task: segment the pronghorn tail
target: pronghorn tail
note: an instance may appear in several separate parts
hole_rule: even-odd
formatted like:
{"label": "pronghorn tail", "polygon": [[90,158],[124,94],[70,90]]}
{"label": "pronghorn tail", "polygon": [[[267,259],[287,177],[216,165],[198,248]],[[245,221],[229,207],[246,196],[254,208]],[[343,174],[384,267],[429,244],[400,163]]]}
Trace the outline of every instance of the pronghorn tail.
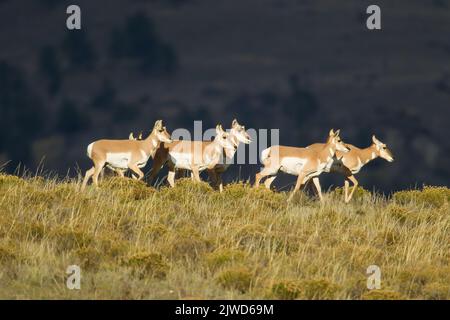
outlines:
{"label": "pronghorn tail", "polygon": [[270,153],[271,149],[270,147],[265,149],[264,149],[261,154],[261,161],[264,165],[270,156]]}

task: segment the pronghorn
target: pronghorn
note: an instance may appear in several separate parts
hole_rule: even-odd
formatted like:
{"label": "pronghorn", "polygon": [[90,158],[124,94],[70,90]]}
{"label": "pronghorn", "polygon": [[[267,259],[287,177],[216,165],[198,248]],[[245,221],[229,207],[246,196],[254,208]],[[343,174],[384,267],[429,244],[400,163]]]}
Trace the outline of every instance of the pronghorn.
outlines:
{"label": "pronghorn", "polygon": [[[250,137],[246,131],[244,126],[240,125],[235,118],[232,122],[231,128],[229,132],[229,139],[235,147],[234,150],[225,153],[226,159],[232,159],[238,147],[240,142],[248,145],[251,141]],[[224,162],[218,164],[212,169],[207,170],[208,174],[212,181],[214,186],[219,188],[219,191],[222,192],[223,190],[222,174],[227,170],[230,165]]]}
{"label": "pronghorn", "polygon": [[152,158],[161,142],[171,142],[170,136],[163,124],[161,120],[156,121],[153,129],[149,136],[143,140],[98,140],[88,145],[87,150],[87,155],[94,162],[94,166],[86,172],[82,186],[82,190],[86,187],[88,180],[92,177],[94,185],[98,186],[98,177],[104,166],[107,165],[112,168],[119,169],[119,175],[123,175],[124,170],[130,169],[137,175],[137,179],[142,179],[144,175],[140,168],[144,167],[151,156]]}
{"label": "pronghorn", "polygon": [[175,141],[168,143],[161,144],[155,155],[152,171],[149,180],[151,181],[157,174],[163,165],[167,162],[169,169],[167,180],[172,188],[175,184],[175,174],[178,169],[188,170],[192,172],[192,176],[195,181],[200,181],[199,173],[204,170],[213,169],[220,161],[224,153],[229,156],[231,152],[235,151],[235,147],[229,139],[229,133],[225,132],[221,125],[216,125],[216,138],[212,141],[191,141],[185,140]]}
{"label": "pronghorn", "polygon": [[[379,140],[373,134],[372,139],[372,145],[363,149],[357,147],[349,144],[345,145],[351,150],[347,153],[337,152],[332,165],[328,171],[342,174],[346,177],[344,185],[344,199],[347,204],[350,201],[358,185],[358,182],[354,175],[358,173],[364,165],[378,157],[380,157],[390,162],[395,161],[391,152],[384,143]],[[322,146],[319,144],[315,144],[309,147],[318,149]],[[349,182],[353,183],[352,191],[348,194],[349,188]],[[319,179],[317,177],[313,179]]]}
{"label": "pronghorn", "polygon": [[[248,134],[245,129],[245,126],[240,125],[235,118],[232,122],[231,128],[229,132],[229,139],[235,149],[230,149],[224,148],[224,156],[228,159],[232,159],[237,149],[240,142],[247,144],[251,142],[250,138]],[[164,164],[169,160],[169,155],[168,148],[162,143],[155,155],[152,168],[149,179],[151,182],[155,178],[161,169]],[[214,186],[219,188],[220,192],[224,191],[223,190],[223,185],[221,175],[226,171],[230,164],[222,163],[218,163],[215,167],[211,169],[207,169],[208,174],[211,179]],[[205,147],[212,142],[209,141],[203,141],[204,148]],[[193,174],[192,172],[191,177],[194,178]],[[177,144],[177,141],[172,142]]]}
{"label": "pronghorn", "polygon": [[[125,176],[125,172],[129,169],[115,168],[108,164],[107,164],[104,166],[115,172],[121,177],[123,177]],[[129,140],[143,140],[142,135],[142,131],[137,138],[133,136],[135,135],[131,131],[128,137]],[[103,171],[102,169],[101,178],[103,178]]]}
{"label": "pronghorn", "polygon": [[[260,173],[257,173],[255,177],[255,187],[258,187],[261,179],[268,176],[276,176],[279,170],[289,174],[298,176],[296,185],[288,200],[291,200],[294,194],[298,191],[302,184],[306,183],[310,179],[318,176],[332,165],[335,155],[337,151],[348,152],[350,149],[345,146],[344,142],[340,139],[339,135],[340,129],[335,132],[331,129],[326,143],[317,149],[308,147],[304,148],[291,147],[287,146],[272,146],[262,151],[261,160],[264,166]],[[323,200],[319,180],[313,179],[321,201]],[[270,187],[271,183],[276,177],[270,177],[266,185]]]}

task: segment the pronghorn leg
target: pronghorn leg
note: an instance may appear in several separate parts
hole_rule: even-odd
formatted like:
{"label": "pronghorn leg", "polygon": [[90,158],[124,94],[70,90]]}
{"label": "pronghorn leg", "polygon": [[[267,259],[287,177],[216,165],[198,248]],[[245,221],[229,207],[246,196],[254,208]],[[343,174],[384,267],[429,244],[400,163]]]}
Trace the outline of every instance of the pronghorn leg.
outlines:
{"label": "pronghorn leg", "polygon": [[95,186],[98,187],[98,179],[101,172],[104,167],[105,163],[106,162],[101,162],[103,163],[95,163],[94,171],[92,179]]}
{"label": "pronghorn leg", "polygon": [[279,169],[279,167],[275,168],[268,167],[264,167],[260,172],[255,175],[255,187],[259,187],[260,181],[266,177],[268,176],[275,175],[276,175]]}
{"label": "pronghorn leg", "polygon": [[322,195],[320,182],[318,177],[315,177],[312,179],[317,191],[319,198],[322,203],[323,199]]}
{"label": "pronghorn leg", "polygon": [[170,186],[173,187],[175,186],[175,170],[173,169],[174,170],[169,170],[167,180],[168,181]]}
{"label": "pronghorn leg", "polygon": [[105,173],[105,168],[102,168],[101,172],[100,173],[100,177],[99,175],[100,180],[102,180],[103,182]]}
{"label": "pronghorn leg", "polygon": [[85,188],[89,180],[93,175],[95,171],[95,167],[92,167],[92,168],[86,171],[84,179],[82,185],[81,190],[82,192]]}
{"label": "pronghorn leg", "polygon": [[347,177],[344,183],[344,200],[347,204],[348,195],[349,185],[349,180],[348,182]]}
{"label": "pronghorn leg", "polygon": [[150,184],[153,183],[153,182],[155,178],[158,174],[162,168],[163,166],[163,164],[158,162],[158,164],[155,159],[155,162],[154,162],[151,170],[150,173],[148,180]]}
{"label": "pronghorn leg", "polygon": [[137,176],[136,178],[133,174],[133,178],[135,179],[140,180],[144,177],[144,174],[140,168],[135,164],[129,164],[129,168],[136,174],[137,174]]}
{"label": "pronghorn leg", "polygon": [[300,188],[304,182],[305,174],[300,174],[297,179],[297,181],[294,189],[291,193],[288,199],[288,201],[292,200],[292,199],[295,194]]}
{"label": "pronghorn leg", "polygon": [[156,151],[153,161],[153,165],[148,179],[149,183],[152,183],[164,165],[167,161],[168,157],[168,154],[166,150],[161,148]]}
{"label": "pronghorn leg", "polygon": [[222,173],[217,172],[216,174],[217,176],[217,184],[220,192],[223,192],[223,188]]}
{"label": "pronghorn leg", "polygon": [[124,171],[119,169],[116,169],[115,172],[122,178],[124,178]]}
{"label": "pronghorn leg", "polygon": [[266,188],[270,190],[271,185],[276,178],[278,176],[274,176],[267,178],[264,183]]}
{"label": "pronghorn leg", "polygon": [[197,166],[193,166],[192,168],[191,175],[192,179],[197,182],[200,182],[201,180],[199,175],[199,171]]}
{"label": "pronghorn leg", "polygon": [[218,173],[213,169],[207,169],[208,176],[211,182],[211,185],[214,187],[212,188],[217,188],[218,184]]}
{"label": "pronghorn leg", "polygon": [[356,179],[353,175],[351,175],[347,177],[353,184],[353,186],[352,190],[350,194],[346,200],[345,202],[348,203],[351,199],[358,185],[358,181]]}

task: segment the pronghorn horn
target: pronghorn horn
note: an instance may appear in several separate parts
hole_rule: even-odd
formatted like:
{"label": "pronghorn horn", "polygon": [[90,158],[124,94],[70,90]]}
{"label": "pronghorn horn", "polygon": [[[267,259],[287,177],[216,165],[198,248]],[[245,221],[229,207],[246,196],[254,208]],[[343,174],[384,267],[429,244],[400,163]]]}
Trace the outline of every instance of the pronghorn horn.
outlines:
{"label": "pronghorn horn", "polygon": [[135,140],[133,133],[134,132],[130,132],[129,136],[129,140]]}

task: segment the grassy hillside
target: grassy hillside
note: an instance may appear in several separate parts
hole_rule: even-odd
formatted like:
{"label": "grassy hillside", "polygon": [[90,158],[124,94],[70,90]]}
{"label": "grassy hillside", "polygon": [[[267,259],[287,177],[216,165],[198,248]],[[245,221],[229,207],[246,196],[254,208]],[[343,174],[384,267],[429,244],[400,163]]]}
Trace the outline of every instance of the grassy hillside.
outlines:
{"label": "grassy hillside", "polygon": [[[291,203],[286,202],[287,194],[252,188],[245,184],[229,184],[221,195],[206,184],[181,180],[175,189],[163,188],[156,190],[142,183],[126,179],[111,178],[104,180],[99,188],[89,187],[86,192],[80,194],[78,182],[39,178],[22,178],[0,174],[0,298],[18,298],[181,299],[197,298],[352,299],[402,298],[435,299],[450,299],[450,190],[444,187],[395,193],[391,200],[360,189],[351,205],[344,204],[339,190],[325,195],[324,205],[300,193]],[[382,273],[382,290],[369,291],[366,287],[366,268],[373,264],[379,265]],[[81,290],[67,290],[65,268],[76,263],[81,267]]]}

